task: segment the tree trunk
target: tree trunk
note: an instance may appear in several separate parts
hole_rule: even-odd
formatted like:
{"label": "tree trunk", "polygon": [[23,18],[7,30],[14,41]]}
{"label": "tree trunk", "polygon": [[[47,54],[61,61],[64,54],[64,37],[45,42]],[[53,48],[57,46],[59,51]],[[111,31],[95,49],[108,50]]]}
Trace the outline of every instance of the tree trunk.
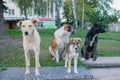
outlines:
{"label": "tree trunk", "polygon": [[71,0],[72,3],[72,7],[74,19],[74,25],[75,27],[73,28],[78,29],[78,25],[76,13],[75,1],[73,0]]}
{"label": "tree trunk", "polygon": [[3,0],[0,0],[0,38],[5,38],[7,35],[4,24],[4,20],[3,13],[4,12],[3,9]]}
{"label": "tree trunk", "polygon": [[61,26],[60,14],[59,10],[60,12],[59,8],[59,4],[58,0],[54,0],[55,4],[56,16],[56,24],[57,28],[60,28]]}
{"label": "tree trunk", "polygon": [[25,18],[25,20],[29,19],[27,17],[27,10],[26,8],[24,12]]}
{"label": "tree trunk", "polygon": [[82,11],[82,27],[81,27],[83,30],[84,26],[84,0],[83,0],[82,7],[83,8]]}

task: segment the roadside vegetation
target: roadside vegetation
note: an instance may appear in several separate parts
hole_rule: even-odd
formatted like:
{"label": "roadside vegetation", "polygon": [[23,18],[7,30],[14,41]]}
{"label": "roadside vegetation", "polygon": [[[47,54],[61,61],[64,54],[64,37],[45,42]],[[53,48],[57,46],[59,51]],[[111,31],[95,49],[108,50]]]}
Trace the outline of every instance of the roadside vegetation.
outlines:
{"label": "roadside vegetation", "polygon": [[[22,41],[22,35],[21,31],[17,30],[7,30],[7,32],[12,39],[8,40],[0,40],[0,66],[3,66],[7,67],[10,66],[17,66],[22,67],[20,66],[25,66],[24,51],[23,52]],[[120,56],[120,32],[107,32],[99,35],[98,47],[97,51],[98,50],[97,56]],[[38,30],[40,34],[41,38],[41,45],[40,62],[42,66],[64,66],[64,60],[60,60],[60,61],[61,62],[57,63],[53,60],[52,59],[50,54],[48,50],[49,45],[50,47],[51,40],[53,36],[53,34],[56,29],[41,29],[43,30]],[[86,29],[81,29],[77,31],[77,33],[72,35],[71,37],[80,37],[82,40],[81,45],[79,50],[79,52],[84,42],[86,34],[87,34],[88,30]],[[34,53],[31,51],[30,50],[31,54],[30,56],[31,60],[31,66],[32,66],[36,65],[33,63],[35,62],[34,57]],[[80,67],[82,64],[82,63],[79,59],[78,64]],[[3,69],[5,68],[3,67]]]}

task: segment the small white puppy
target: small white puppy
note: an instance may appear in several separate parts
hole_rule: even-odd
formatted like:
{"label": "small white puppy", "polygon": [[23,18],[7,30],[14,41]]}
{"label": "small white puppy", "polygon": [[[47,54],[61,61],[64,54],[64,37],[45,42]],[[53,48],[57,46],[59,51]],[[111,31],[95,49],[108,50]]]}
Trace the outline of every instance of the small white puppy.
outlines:
{"label": "small white puppy", "polygon": [[23,35],[23,46],[25,55],[26,67],[26,74],[30,74],[30,69],[29,71],[30,63],[30,55],[29,50],[32,49],[34,51],[35,55],[35,75],[38,76],[40,75],[39,72],[40,63],[39,62],[40,46],[41,39],[38,32],[37,31],[36,27],[35,27],[37,24],[37,20],[27,20],[23,21],[19,21],[18,24],[18,25],[22,27],[21,28]]}
{"label": "small white puppy", "polygon": [[73,57],[74,59],[74,73],[78,73],[77,68],[77,62],[79,54],[78,50],[80,45],[81,39],[79,38],[72,38],[69,40],[69,44],[67,52],[65,59],[65,67],[67,67],[67,62],[68,64],[68,68],[67,73],[70,73],[71,71],[71,61]]}
{"label": "small white puppy", "polygon": [[[49,48],[49,51],[53,57],[53,59],[56,59],[56,62],[59,62],[59,56],[60,58],[58,50],[61,48],[66,48],[67,45],[69,41],[69,37],[74,31],[72,27],[73,26],[68,25],[70,24],[66,24],[64,25],[60,28],[55,31],[54,36],[52,40],[51,45]],[[66,49],[64,49],[64,52],[62,54],[64,55],[66,53]]]}

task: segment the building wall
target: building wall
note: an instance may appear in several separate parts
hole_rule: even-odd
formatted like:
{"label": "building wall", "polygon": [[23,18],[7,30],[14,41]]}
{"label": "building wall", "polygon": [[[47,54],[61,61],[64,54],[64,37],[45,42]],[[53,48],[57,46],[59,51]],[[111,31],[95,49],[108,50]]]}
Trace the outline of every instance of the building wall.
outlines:
{"label": "building wall", "polygon": [[[13,1],[14,0],[3,0],[7,3],[4,4],[9,8],[7,11],[9,13],[4,13],[5,23],[5,27],[7,28],[11,28],[8,26],[12,21],[14,28],[12,29],[16,29],[17,27],[15,22],[19,21],[20,20],[24,20],[25,18],[25,17],[23,14],[22,16],[20,10],[17,6]],[[55,14],[56,14],[55,9],[55,4],[52,6],[54,6],[53,8],[53,12],[52,16],[51,13],[48,17],[48,15],[45,17],[53,18],[54,20],[44,21],[40,21],[43,22],[43,27],[46,28],[55,28]],[[28,16],[29,19],[43,17],[41,16],[33,15],[32,11],[30,16]],[[63,9],[61,7],[60,12],[60,16],[62,19],[62,13]]]}
{"label": "building wall", "polygon": [[120,22],[115,22],[117,23],[110,23],[108,29],[109,31],[113,31],[117,32],[120,31]]}
{"label": "building wall", "polygon": [[44,21],[40,20],[38,23],[37,29],[38,28],[43,28],[41,29],[52,28],[56,28],[55,25],[55,20],[42,20]]}
{"label": "building wall", "polygon": [[[4,17],[17,17],[15,18],[20,17],[25,17],[20,14],[20,10],[14,2],[11,1],[13,0],[4,0],[6,3],[5,4],[8,8],[7,12],[9,13],[4,13]],[[14,10],[12,11],[10,13],[10,10]],[[13,13],[13,14],[12,15],[12,13]]]}
{"label": "building wall", "polygon": [[8,29],[17,29],[16,24],[18,22],[14,21],[6,21],[5,23],[5,27]]}

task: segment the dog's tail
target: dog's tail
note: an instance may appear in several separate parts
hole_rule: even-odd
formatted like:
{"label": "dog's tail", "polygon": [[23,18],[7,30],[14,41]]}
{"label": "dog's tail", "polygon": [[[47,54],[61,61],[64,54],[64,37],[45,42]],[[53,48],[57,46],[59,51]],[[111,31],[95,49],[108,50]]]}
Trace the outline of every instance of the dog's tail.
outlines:
{"label": "dog's tail", "polygon": [[53,58],[54,59],[55,58],[55,54],[51,46],[49,46],[49,51],[51,55]]}

